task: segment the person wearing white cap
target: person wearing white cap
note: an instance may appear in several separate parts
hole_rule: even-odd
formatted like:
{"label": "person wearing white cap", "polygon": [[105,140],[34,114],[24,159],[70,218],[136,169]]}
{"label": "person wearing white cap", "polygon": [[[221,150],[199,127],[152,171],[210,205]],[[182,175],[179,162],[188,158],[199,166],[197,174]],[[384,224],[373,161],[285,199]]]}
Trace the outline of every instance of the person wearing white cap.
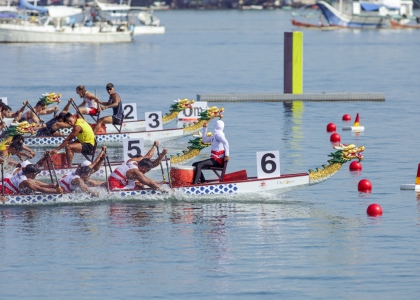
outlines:
{"label": "person wearing white cap", "polygon": [[35,179],[36,175],[41,172],[36,166],[32,164],[28,164],[21,170],[13,176],[9,178],[4,178],[4,192],[6,195],[10,195],[25,194],[33,192],[38,192],[50,194],[59,193],[63,192],[59,186],[44,183]]}

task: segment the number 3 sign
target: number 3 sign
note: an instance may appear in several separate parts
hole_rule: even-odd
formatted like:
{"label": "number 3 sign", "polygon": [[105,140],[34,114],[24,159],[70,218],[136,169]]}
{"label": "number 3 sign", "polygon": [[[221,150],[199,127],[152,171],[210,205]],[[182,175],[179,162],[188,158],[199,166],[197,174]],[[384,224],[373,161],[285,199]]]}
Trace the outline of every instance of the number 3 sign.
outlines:
{"label": "number 3 sign", "polygon": [[123,139],[123,143],[124,159],[125,162],[130,159],[137,155],[145,155],[144,148],[144,141],[141,137],[140,139]]}
{"label": "number 3 sign", "polygon": [[264,152],[258,152],[256,153],[257,163],[257,177],[260,178],[279,177],[280,175],[280,158],[279,151],[268,151]]}
{"label": "number 3 sign", "polygon": [[157,111],[159,112],[145,112],[145,117],[146,131],[161,130],[163,130],[162,114],[161,111]]}

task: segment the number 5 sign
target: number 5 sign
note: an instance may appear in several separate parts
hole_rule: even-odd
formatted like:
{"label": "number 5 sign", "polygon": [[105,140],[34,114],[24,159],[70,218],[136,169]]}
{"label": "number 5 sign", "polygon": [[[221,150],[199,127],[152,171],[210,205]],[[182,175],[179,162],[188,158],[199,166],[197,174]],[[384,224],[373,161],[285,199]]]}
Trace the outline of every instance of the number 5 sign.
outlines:
{"label": "number 5 sign", "polygon": [[280,175],[280,158],[279,151],[269,151],[265,152],[258,152],[256,153],[257,163],[257,177],[260,178],[279,177]]}
{"label": "number 5 sign", "polygon": [[161,111],[157,111],[159,112],[145,112],[145,119],[146,131],[161,130],[163,130],[162,114]]}
{"label": "number 5 sign", "polygon": [[145,154],[144,149],[144,141],[141,137],[140,139],[123,139],[123,143],[124,159],[125,162],[130,159],[137,155],[143,155]]}

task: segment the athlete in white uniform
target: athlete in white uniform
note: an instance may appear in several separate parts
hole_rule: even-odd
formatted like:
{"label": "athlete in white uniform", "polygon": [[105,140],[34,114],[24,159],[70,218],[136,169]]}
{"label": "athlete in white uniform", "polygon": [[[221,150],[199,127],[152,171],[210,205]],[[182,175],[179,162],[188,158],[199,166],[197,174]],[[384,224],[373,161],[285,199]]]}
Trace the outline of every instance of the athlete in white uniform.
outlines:
{"label": "athlete in white uniform", "polygon": [[53,186],[54,185],[44,183],[35,179],[36,175],[41,172],[35,165],[29,164],[24,168],[16,174],[9,178],[4,178],[4,193],[8,195],[22,194],[27,193],[34,192],[38,192],[51,194],[56,193],[61,193],[61,188]]}
{"label": "athlete in white uniform", "polygon": [[87,92],[85,88],[83,85],[79,85],[76,89],[76,93],[83,99],[83,102],[78,106],[79,110],[82,114],[96,115],[98,111],[98,105],[97,101],[101,101],[94,94],[88,91]]}
{"label": "athlete in white uniform", "polygon": [[211,167],[223,167],[225,161],[229,161],[229,144],[227,140],[223,131],[224,127],[224,122],[218,119],[214,127],[214,135],[209,137],[207,135],[207,123],[204,124],[202,130],[202,141],[205,143],[211,143],[211,154],[210,159],[199,161],[192,164],[196,167],[194,177],[193,184],[197,184],[200,179],[201,184],[205,182],[205,178],[201,170],[204,169],[208,169]]}
{"label": "athlete in white uniform", "polygon": [[91,195],[96,197],[100,194],[97,192],[91,191],[88,187],[84,182],[90,175],[91,169],[87,166],[82,166],[73,171],[72,171],[63,176],[59,183],[60,187],[62,188],[64,193],[71,193],[76,191],[79,189],[84,192],[91,194]]}

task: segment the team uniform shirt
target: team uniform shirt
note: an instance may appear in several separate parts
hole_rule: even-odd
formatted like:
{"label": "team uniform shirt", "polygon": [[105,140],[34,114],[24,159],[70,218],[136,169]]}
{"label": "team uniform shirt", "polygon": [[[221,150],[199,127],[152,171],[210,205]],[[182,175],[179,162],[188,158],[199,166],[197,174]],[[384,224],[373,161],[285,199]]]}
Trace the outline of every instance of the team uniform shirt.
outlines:
{"label": "team uniform shirt", "polygon": [[[94,101],[93,101],[86,96],[84,96],[83,99],[87,106],[88,114],[93,115],[97,114],[98,104]],[[87,91],[85,94],[86,95]]]}
{"label": "team uniform shirt", "polygon": [[80,132],[77,136],[78,141],[82,143],[87,143],[93,145],[94,145],[95,141],[95,138],[93,130],[91,127],[84,119],[80,118],[76,121],[75,125],[79,126],[82,128],[82,132]]}
{"label": "team uniform shirt", "polygon": [[65,193],[70,193],[74,191],[79,187],[70,183],[75,179],[80,178],[80,176],[75,174],[77,173],[74,171],[72,171],[63,176],[61,180],[59,182],[60,187],[62,188]]}
{"label": "team uniform shirt", "polygon": [[111,174],[108,179],[109,185],[111,190],[118,189],[131,189],[135,188],[135,180],[128,180],[126,176],[126,174],[128,170],[138,168],[138,166],[136,162],[133,161],[128,163],[123,163],[114,170]]}
{"label": "team uniform shirt", "polygon": [[20,188],[19,185],[24,181],[28,179],[23,173],[24,172],[20,171],[15,175],[8,177],[4,178],[4,193],[8,195],[20,194],[29,192],[27,188]]}
{"label": "team uniform shirt", "polygon": [[207,127],[202,127],[202,141],[205,143],[211,143],[211,155],[210,157],[214,159],[222,165],[224,164],[224,157],[229,155],[229,144],[223,132],[224,124],[223,122],[216,122],[214,129],[214,135],[209,137],[207,135]]}

